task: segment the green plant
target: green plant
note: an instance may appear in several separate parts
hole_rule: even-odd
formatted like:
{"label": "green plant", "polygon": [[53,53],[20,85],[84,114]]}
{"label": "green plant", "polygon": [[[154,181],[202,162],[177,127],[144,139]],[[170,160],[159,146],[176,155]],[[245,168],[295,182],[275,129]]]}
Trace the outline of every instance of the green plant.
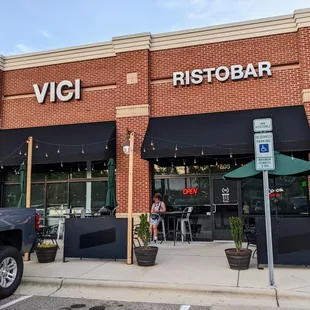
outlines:
{"label": "green plant", "polygon": [[138,236],[142,241],[145,248],[146,246],[147,248],[150,237],[150,224],[148,220],[148,215],[146,214],[141,214],[140,217],[140,222],[138,230]]}
{"label": "green plant", "polygon": [[52,248],[57,247],[55,244],[51,243],[41,243],[41,244],[36,247],[39,248]]}
{"label": "green plant", "polygon": [[242,247],[243,231],[243,224],[242,220],[238,217],[230,217],[229,221],[231,230],[231,232],[236,249],[237,252],[241,252],[240,251]]}

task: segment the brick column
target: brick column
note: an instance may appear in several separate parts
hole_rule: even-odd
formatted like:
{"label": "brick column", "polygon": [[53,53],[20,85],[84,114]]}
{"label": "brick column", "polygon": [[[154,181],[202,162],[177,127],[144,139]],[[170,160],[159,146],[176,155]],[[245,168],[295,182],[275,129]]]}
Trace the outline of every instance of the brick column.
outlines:
{"label": "brick column", "polygon": [[[127,217],[128,195],[128,179],[129,157],[123,153],[122,145],[126,135],[127,129],[135,133],[134,153],[133,214],[135,223],[137,223],[141,213],[149,212],[151,193],[151,182],[149,164],[147,161],[141,159],[141,147],[148,124],[150,111],[149,100],[149,44],[150,38],[149,34],[144,34],[133,37],[125,37],[113,38],[113,43],[115,48],[116,56],[117,94],[118,105],[116,109],[117,143],[116,160],[116,176],[117,198],[119,205],[117,213],[118,217]],[[140,45],[136,51],[126,51],[126,47],[131,44]]]}
{"label": "brick column", "polygon": [[3,57],[0,54],[0,130],[2,127],[3,109],[2,105],[3,97],[3,92],[4,84],[3,73],[4,61]]}

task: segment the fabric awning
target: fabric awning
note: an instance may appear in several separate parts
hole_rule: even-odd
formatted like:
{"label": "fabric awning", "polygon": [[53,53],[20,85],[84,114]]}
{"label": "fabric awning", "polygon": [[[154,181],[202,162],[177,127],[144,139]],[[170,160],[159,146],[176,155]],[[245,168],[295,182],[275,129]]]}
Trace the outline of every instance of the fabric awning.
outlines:
{"label": "fabric awning", "polygon": [[24,160],[28,158],[24,155],[27,150],[28,145],[25,143],[21,148],[17,148],[24,143],[30,135],[34,138],[33,153],[33,164],[40,164],[80,162],[84,162],[88,160],[96,161],[105,160],[115,157],[116,151],[116,124],[114,120],[109,122],[102,122],[54,126],[14,129],[0,130],[0,160],[3,166],[8,166],[19,165]]}
{"label": "fabric awning", "polygon": [[303,151],[310,151],[310,130],[305,111],[304,106],[295,106],[237,111],[191,115],[151,118],[142,147],[142,158],[149,160],[160,158],[174,158],[176,152],[178,158],[192,156],[201,157],[202,151],[205,156],[222,156],[238,154],[250,154],[254,153],[253,120],[259,118],[272,118],[273,122],[273,127],[275,150],[282,152]]}

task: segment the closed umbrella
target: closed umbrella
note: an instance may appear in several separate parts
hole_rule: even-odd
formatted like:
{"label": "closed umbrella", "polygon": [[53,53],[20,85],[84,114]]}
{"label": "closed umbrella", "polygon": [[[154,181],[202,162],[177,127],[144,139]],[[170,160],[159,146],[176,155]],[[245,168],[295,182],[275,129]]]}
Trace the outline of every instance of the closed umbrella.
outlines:
{"label": "closed umbrella", "polygon": [[[269,171],[269,174],[275,176],[284,176],[295,175],[293,176],[302,175],[310,175],[310,162],[296,158],[293,159],[289,156],[284,155],[277,152],[275,154],[275,170]],[[249,177],[253,177],[258,176],[262,172],[255,170],[255,162],[254,160],[249,163],[228,173],[223,176],[224,179],[243,179]]]}
{"label": "closed umbrella", "polygon": [[113,158],[110,158],[108,164],[108,187],[106,201],[105,207],[112,211],[117,207],[116,194],[116,189],[115,170],[115,163]]}
{"label": "closed umbrella", "polygon": [[20,193],[21,191],[20,198],[18,204],[18,208],[25,208],[26,206],[26,176],[25,165],[23,162],[20,166],[19,172],[20,174]]}

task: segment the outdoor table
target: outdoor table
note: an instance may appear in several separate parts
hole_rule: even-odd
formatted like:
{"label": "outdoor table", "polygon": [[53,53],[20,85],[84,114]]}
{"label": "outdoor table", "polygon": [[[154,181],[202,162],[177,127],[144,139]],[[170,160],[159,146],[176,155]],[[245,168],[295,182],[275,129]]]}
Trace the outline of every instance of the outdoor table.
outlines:
{"label": "outdoor table", "polygon": [[[184,211],[173,211],[171,212],[165,212],[164,214],[168,217],[172,217],[173,219],[173,226],[174,226],[173,230],[168,230],[168,231],[166,238],[169,234],[173,234],[174,236],[174,245],[175,247],[176,235],[177,231],[176,230],[176,219],[181,216],[182,216],[183,212]],[[186,234],[185,236],[181,230],[181,233],[188,243],[190,244],[189,239],[188,241]],[[161,244],[163,242],[162,240]]]}

